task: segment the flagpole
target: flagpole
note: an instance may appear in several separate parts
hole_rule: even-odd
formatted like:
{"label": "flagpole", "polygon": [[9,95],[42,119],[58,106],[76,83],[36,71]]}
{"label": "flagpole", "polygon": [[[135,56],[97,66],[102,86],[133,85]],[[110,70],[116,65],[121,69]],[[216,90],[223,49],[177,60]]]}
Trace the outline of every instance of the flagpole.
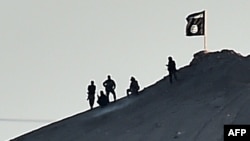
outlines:
{"label": "flagpole", "polygon": [[207,51],[207,12],[205,9],[205,24],[204,31],[205,29],[204,34],[204,50]]}
{"label": "flagpole", "polygon": [[203,43],[204,41],[204,50],[207,51],[207,12],[206,10],[202,10],[204,11],[189,14],[186,18],[187,22],[188,22],[186,26],[186,36],[203,36],[204,40]]}
{"label": "flagpole", "polygon": [[204,36],[204,50],[207,51],[207,38],[205,33]]}

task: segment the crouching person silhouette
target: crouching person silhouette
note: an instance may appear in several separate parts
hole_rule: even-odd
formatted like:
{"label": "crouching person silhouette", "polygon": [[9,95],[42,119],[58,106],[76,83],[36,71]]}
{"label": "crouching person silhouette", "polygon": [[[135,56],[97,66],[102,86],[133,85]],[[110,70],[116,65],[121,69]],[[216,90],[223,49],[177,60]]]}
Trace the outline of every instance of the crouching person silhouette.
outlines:
{"label": "crouching person silhouette", "polygon": [[100,91],[100,96],[98,96],[98,98],[97,103],[102,107],[106,106],[109,102],[108,103],[108,98],[104,93],[103,91]]}
{"label": "crouching person silhouette", "polygon": [[88,87],[87,89],[88,93],[87,91],[88,97],[87,99],[89,102],[89,104],[92,111],[95,99],[95,95],[96,87],[94,84],[94,81],[91,81],[91,83]]}
{"label": "crouching person silhouette", "polygon": [[137,80],[133,77],[131,77],[130,81],[131,81],[129,89],[127,89],[127,96],[132,95],[137,95],[140,88]]}

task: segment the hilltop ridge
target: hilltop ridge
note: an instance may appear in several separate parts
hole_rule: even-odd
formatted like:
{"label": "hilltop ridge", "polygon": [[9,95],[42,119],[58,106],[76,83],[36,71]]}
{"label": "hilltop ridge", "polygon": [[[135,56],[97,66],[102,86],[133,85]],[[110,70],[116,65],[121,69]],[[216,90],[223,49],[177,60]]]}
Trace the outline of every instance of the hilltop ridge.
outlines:
{"label": "hilltop ridge", "polygon": [[182,141],[190,140],[197,141],[223,141],[223,124],[250,124],[248,106],[250,103],[250,78],[249,74],[250,70],[249,56],[245,57],[231,50],[223,50],[216,52],[208,52],[202,51],[195,54],[193,59],[190,64],[178,70],[178,81],[174,81],[174,83],[170,84],[167,76],[145,89],[141,91],[139,95],[127,98],[127,97],[121,99],[116,102],[111,104],[104,108],[97,108],[91,111],[87,111],[57,122],[12,140],[13,141],[64,141],[93,140],[104,141],[108,140],[125,141],[125,140],[136,141],[140,140],[147,141],[160,141],[164,140],[173,141],[177,140]]}

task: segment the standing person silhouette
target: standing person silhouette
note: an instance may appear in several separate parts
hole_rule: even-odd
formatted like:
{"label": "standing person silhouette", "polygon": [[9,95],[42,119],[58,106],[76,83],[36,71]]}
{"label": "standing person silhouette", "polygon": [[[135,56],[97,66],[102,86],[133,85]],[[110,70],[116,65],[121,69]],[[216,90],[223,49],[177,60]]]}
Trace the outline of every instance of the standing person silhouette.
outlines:
{"label": "standing person silhouette", "polygon": [[168,64],[166,66],[168,67],[169,75],[170,80],[169,78],[171,85],[173,82],[173,77],[174,77],[176,81],[177,79],[176,72],[177,72],[176,68],[176,64],[174,60],[173,61],[172,57],[168,57]]}
{"label": "standing person silhouette", "polygon": [[106,94],[108,98],[108,100],[110,103],[109,98],[109,94],[112,93],[113,94],[113,98],[115,102],[116,100],[116,93],[115,92],[116,84],[114,80],[112,80],[110,75],[108,75],[107,78],[108,79],[103,82],[103,86],[105,87]]}
{"label": "standing person silhouette", "polygon": [[91,83],[88,87],[87,90],[89,91],[87,92],[88,96],[87,100],[89,100],[89,104],[92,111],[95,99],[96,87],[94,84],[94,81],[91,81]]}

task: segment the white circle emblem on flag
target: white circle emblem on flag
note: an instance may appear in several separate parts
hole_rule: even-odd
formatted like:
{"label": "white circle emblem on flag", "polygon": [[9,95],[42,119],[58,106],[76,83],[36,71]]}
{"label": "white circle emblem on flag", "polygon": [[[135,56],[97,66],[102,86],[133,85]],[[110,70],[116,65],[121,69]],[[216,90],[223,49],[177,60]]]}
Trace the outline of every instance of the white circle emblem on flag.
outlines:
{"label": "white circle emblem on flag", "polygon": [[190,29],[190,31],[192,34],[196,34],[198,31],[198,26],[196,25],[192,25]]}

